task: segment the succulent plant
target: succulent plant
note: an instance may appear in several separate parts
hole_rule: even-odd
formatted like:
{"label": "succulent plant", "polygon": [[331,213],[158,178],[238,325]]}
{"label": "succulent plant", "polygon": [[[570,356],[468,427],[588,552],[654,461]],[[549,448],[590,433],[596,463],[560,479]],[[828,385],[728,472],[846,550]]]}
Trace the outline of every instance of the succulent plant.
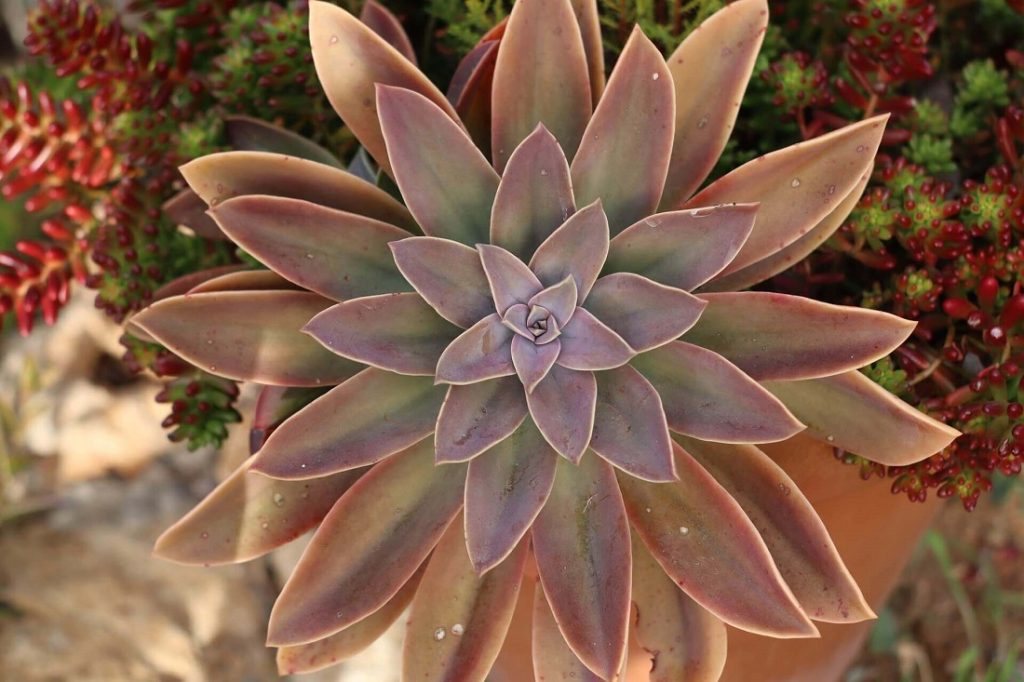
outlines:
{"label": "succulent plant", "polygon": [[[584,0],[518,0],[504,25],[487,35],[461,66],[447,98],[401,53],[345,11],[325,3],[310,3],[310,37],[316,70],[330,102],[403,199],[344,171],[291,155],[233,151],[200,158],[181,169],[224,233],[271,271],[235,272],[207,281],[198,291],[161,301],[134,317],[130,327],[212,373],[269,386],[263,423],[276,426],[255,455],[158,541],[157,553],[175,561],[206,564],[251,560],[319,525],[271,615],[269,637],[283,672],[322,668],[366,646],[412,603],[403,663],[406,679],[483,680],[503,643],[528,563],[537,568],[533,657],[537,677],[612,678],[623,668],[628,631],[658,659],[652,680],[716,679],[724,660],[724,624],[775,637],[814,637],[817,622],[856,622],[872,615],[817,515],[786,473],[756,446],[802,432],[888,466],[916,461],[947,445],[958,433],[898,401],[858,371],[904,342],[914,325],[891,315],[767,292],[744,291],[812,251],[839,227],[864,190],[885,122],[877,117],[754,160],[699,190],[726,143],[768,19],[765,0],[738,0],[707,20],[666,60],[641,31],[634,32],[606,84],[595,4]],[[287,418],[288,400],[332,387]]]}

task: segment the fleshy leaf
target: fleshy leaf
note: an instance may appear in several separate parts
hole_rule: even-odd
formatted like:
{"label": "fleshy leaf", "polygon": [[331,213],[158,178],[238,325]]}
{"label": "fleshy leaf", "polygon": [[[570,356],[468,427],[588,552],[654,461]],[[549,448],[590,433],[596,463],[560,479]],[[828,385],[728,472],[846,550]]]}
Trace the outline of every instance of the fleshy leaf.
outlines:
{"label": "fleshy leaf", "polygon": [[511,345],[512,361],[521,384],[527,393],[531,393],[542,380],[547,376],[562,350],[561,342],[557,340],[546,344],[537,344],[518,335],[512,339]]}
{"label": "fleshy leaf", "polygon": [[713,278],[700,291],[737,291],[746,289],[784,271],[805,258],[827,240],[843,223],[856,206],[862,195],[871,176],[870,168],[850,193],[837,207],[809,231],[788,246],[758,261],[727,275]]}
{"label": "fleshy leaf", "polygon": [[705,440],[732,443],[763,443],[783,440],[795,434],[804,428],[779,400],[726,359],[711,351],[685,342],[674,342],[635,357],[633,364],[654,386],[662,398],[669,426],[673,431]]}
{"label": "fleshy leaf", "polygon": [[620,669],[625,653],[630,606],[631,560],[629,528],[621,495],[611,466],[591,453],[575,466],[560,460],[550,497],[534,523],[532,537],[540,580],[560,630],[570,648],[588,668],[605,679],[611,679]]}
{"label": "fleshy leaf", "polygon": [[808,141],[802,142],[753,160],[717,180],[686,203],[687,208],[734,202],[760,202],[755,226],[739,253],[721,273],[727,275],[773,255],[796,241],[814,228],[845,199],[871,167],[885,127],[887,114],[862,121]]}
{"label": "fleshy leaf", "polygon": [[476,250],[457,242],[431,237],[413,237],[390,244],[395,261],[403,276],[442,317],[463,328],[468,328],[486,316],[493,313],[495,309],[488,282]]}
{"label": "fleshy leaf", "polygon": [[495,169],[502,172],[512,151],[541,123],[549,129],[569,158],[574,155],[592,111],[592,101],[587,59],[580,28],[569,0],[529,0],[514,3],[499,49],[492,93],[492,151]]}
{"label": "fleshy leaf", "polygon": [[567,275],[563,280],[542,290],[529,299],[528,305],[531,309],[535,306],[539,306],[549,311],[562,326],[570,322],[576,308],[578,293],[575,281],[571,275]]}
{"label": "fleshy leaf", "polygon": [[662,284],[689,291],[709,280],[723,270],[739,252],[753,229],[758,208],[757,204],[732,204],[721,206],[657,214],[632,225],[611,240],[605,272],[632,272],[646,277]]}
{"label": "fleshy leaf", "polygon": [[[526,262],[536,248],[573,214],[576,208],[568,163],[556,139],[541,123],[519,144],[511,155],[502,175],[491,214],[490,242],[506,249]],[[558,277],[545,283],[551,284],[562,279]]]}
{"label": "fleshy leaf", "polygon": [[277,428],[257,455],[252,469],[271,477],[290,480],[314,478],[375,463],[421,440],[433,432],[445,392],[444,387],[434,386],[431,378],[398,375],[369,367],[309,404]]}
{"label": "fleshy leaf", "polygon": [[590,88],[594,107],[598,103],[605,89],[604,47],[602,42],[600,18],[598,8],[598,3],[594,0],[570,0],[580,28],[582,38],[588,66]]}
{"label": "fleshy leaf", "polygon": [[675,135],[671,162],[662,203],[664,209],[677,208],[699,187],[717,162],[730,136],[768,24],[768,5],[766,0],[741,0],[726,5],[692,31],[667,61],[675,87],[676,98]]}
{"label": "fleshy leaf", "polygon": [[459,333],[459,329],[442,318],[416,293],[396,293],[352,299],[331,307],[314,317],[303,330],[329,349],[342,356],[371,366],[402,374],[433,376],[440,355]]}
{"label": "fleshy leaf", "polygon": [[387,243],[412,236],[405,230],[371,219],[296,199],[255,195],[230,199],[211,209],[210,213],[228,236],[253,256],[290,281],[335,300],[398,291],[409,291],[410,287],[396,267]]}
{"label": "fleshy leaf", "polygon": [[272,270],[258,269],[260,270],[244,270],[223,274],[209,279],[196,285],[186,293],[190,294],[235,291],[274,291],[293,290],[302,291],[302,287],[285,279]]}
{"label": "fleshy leaf", "polygon": [[380,84],[405,88],[425,96],[454,120],[458,117],[441,92],[402,54],[348,12],[328,2],[313,1],[309,3],[309,31],[314,65],[321,84],[332,106],[347,126],[383,169],[390,173],[391,169],[376,106],[375,87]]}
{"label": "fleshy leaf", "polygon": [[512,376],[466,385],[454,385],[449,387],[447,396],[439,414],[435,436],[435,458],[438,463],[467,461],[477,456],[508,437],[519,428],[528,413],[522,385]]}
{"label": "fleshy leaf", "polygon": [[266,152],[242,152],[236,151],[211,154],[200,157],[181,167],[180,171],[191,188],[212,208],[230,198],[246,195],[268,195],[303,200],[323,206],[360,215],[408,229],[419,230],[407,208],[383,190],[351,173],[305,159]]}
{"label": "fleshy leaf", "polygon": [[793,382],[765,382],[765,387],[778,397],[807,427],[808,433],[830,444],[887,466],[899,466],[912,464],[940,451],[961,434],[957,430],[927,416],[897,398],[858,371],[851,371],[836,376]]}
{"label": "fleshy leaf", "polygon": [[468,329],[451,343],[441,355],[436,368],[436,381],[454,384],[468,384],[514,374],[515,369],[513,365],[510,345],[514,332],[506,327],[497,314],[492,314]]}
{"label": "fleshy leaf", "polygon": [[684,337],[685,341],[707,348],[725,357],[755,380],[794,380],[828,376],[865,366],[885,356],[905,341],[915,327],[914,323],[880,311],[828,304],[803,297],[767,292],[733,292],[701,295],[708,305],[693,328]]}
{"label": "fleshy leaf", "polygon": [[670,436],[660,397],[652,385],[636,370],[627,365],[610,371],[595,373],[598,388],[595,423],[591,447],[600,456],[632,475],[648,481],[674,481],[676,476]]}
{"label": "fleshy leaf", "polygon": [[249,431],[249,454],[255,454],[263,445],[270,434],[286,420],[300,409],[328,391],[329,387],[307,388],[264,386],[260,390],[252,411],[251,424]]}
{"label": "fleshy leaf", "polygon": [[361,620],[326,638],[307,643],[278,649],[276,660],[279,675],[290,675],[313,672],[332,666],[359,653],[379,638],[403,613],[415,595],[423,573],[424,565],[400,590],[379,609]]}
{"label": "fleshy leaf", "polygon": [[525,264],[505,249],[491,245],[481,244],[477,246],[488,281],[497,312],[502,315],[508,308],[517,303],[525,303],[544,287]]}
{"label": "fleshy leaf", "polygon": [[270,616],[268,642],[272,646],[288,646],[306,643],[329,636],[363,619],[387,603],[414,574],[461,508],[465,469],[462,465],[438,467],[433,464],[431,439],[424,439],[404,452],[374,467],[341,498],[321,524],[281,593]]}
{"label": "fleshy leaf", "polygon": [[339,498],[361,475],[363,471],[349,471],[310,481],[279,481],[250,472],[251,459],[245,462],[184,517],[163,533],[156,542],[154,552],[158,557],[181,563],[200,565],[235,563],[251,560],[295,539],[318,524]]}
{"label": "fleshy leaf", "polygon": [[693,326],[706,306],[706,302],[682,290],[659,284],[642,276],[630,273],[615,273],[601,278],[597,281],[584,306],[602,322],[618,334],[634,349],[639,352],[650,350],[676,339]]}
{"label": "fleshy leaf", "polygon": [[535,589],[532,628],[532,661],[537,681],[569,679],[575,682],[603,682],[602,678],[595,674],[581,662],[578,656],[569,647],[560,631],[542,588],[538,583]]}
{"label": "fleshy leaf", "polygon": [[718,444],[694,439],[682,439],[683,446],[741,506],[765,542],[782,576],[806,614],[813,620],[838,623],[851,623],[873,618],[874,614],[843,562],[818,514],[786,472],[755,446]]}
{"label": "fleshy leaf", "polygon": [[635,609],[633,633],[637,641],[651,656],[651,669],[650,682],[718,682],[726,661],[727,635],[725,624],[690,598],[670,579],[634,533],[632,544],[633,570],[632,598]]}
{"label": "fleshy leaf", "polygon": [[360,15],[360,20],[401,54],[415,66],[417,61],[411,41],[398,19],[386,8],[375,0],[365,0]]}
{"label": "fleshy leaf", "polygon": [[181,357],[211,373],[233,379],[280,386],[313,386],[339,383],[357,372],[361,366],[332,353],[301,332],[302,326],[312,317],[330,305],[330,301],[312,293],[295,291],[234,291],[186,295],[163,300],[133,316],[132,322]]}
{"label": "fleshy leaf", "polygon": [[668,483],[648,483],[623,473],[617,477],[632,525],[648,549],[671,579],[695,601],[728,624],[753,633],[782,638],[817,636],[817,630],[804,614],[778,570],[763,540],[736,500],[682,448],[675,446],[679,481]]}
{"label": "fleshy leaf", "polygon": [[593,432],[597,390],[596,381],[592,372],[582,372],[561,367],[555,364],[546,376],[526,397],[532,419],[549,444],[560,454],[572,462],[578,462],[588,446]]}
{"label": "fleshy leaf", "polygon": [[413,91],[379,85],[377,92],[377,103],[382,128],[395,178],[406,204],[425,234],[454,240],[471,245],[487,241],[490,215],[499,181],[498,175],[462,128],[427,98]]}
{"label": "fleshy leaf", "polygon": [[586,309],[578,308],[572,319],[560,334],[561,352],[557,361],[559,365],[575,370],[606,370],[624,365],[636,355],[633,349],[615,332],[601,322]]}
{"label": "fleshy leaf", "polygon": [[204,283],[218,278],[224,275],[246,270],[247,266],[242,264],[232,264],[190,272],[176,278],[159,287],[153,294],[154,302],[188,293]]}
{"label": "fleshy leaf", "polygon": [[419,678],[442,682],[484,682],[504,642],[520,591],[520,585],[527,556],[527,543],[523,542],[505,561],[483,576],[478,576],[468,556],[460,522],[454,522],[441,539],[429,562],[409,616],[403,653],[403,680]]}
{"label": "fleshy leaf", "polygon": [[198,236],[215,241],[227,241],[226,237],[214,220],[207,215],[207,204],[197,193],[190,188],[185,188],[162,204],[161,210],[165,216],[178,225],[183,225],[194,231]]}
{"label": "fleshy leaf", "polygon": [[548,498],[554,479],[558,457],[541,435],[531,419],[526,419],[513,434],[470,462],[465,489],[465,531],[467,546],[477,572],[482,574],[502,562],[524,536]]}
{"label": "fleshy leaf", "polygon": [[654,212],[658,207],[669,166],[674,132],[675,100],[672,77],[659,50],[637,26],[619,57],[605,91],[595,110],[572,163],[573,187],[581,205],[601,199],[613,235]]}
{"label": "fleshy leaf", "polygon": [[463,58],[453,76],[447,96],[454,105],[457,113],[477,147],[489,158],[491,142],[491,98],[493,79],[499,45],[497,40],[481,42]]}
{"label": "fleshy leaf", "polygon": [[287,129],[257,118],[236,115],[224,117],[225,132],[231,147],[239,151],[260,151],[296,157],[341,169],[343,166],[336,156],[323,147],[309,139]]}
{"label": "fleshy leaf", "polygon": [[570,275],[574,279],[580,303],[585,300],[600,273],[608,254],[609,246],[609,231],[607,218],[599,200],[582,209],[567,220],[545,240],[535,252],[530,262],[530,267],[544,285],[550,286]]}

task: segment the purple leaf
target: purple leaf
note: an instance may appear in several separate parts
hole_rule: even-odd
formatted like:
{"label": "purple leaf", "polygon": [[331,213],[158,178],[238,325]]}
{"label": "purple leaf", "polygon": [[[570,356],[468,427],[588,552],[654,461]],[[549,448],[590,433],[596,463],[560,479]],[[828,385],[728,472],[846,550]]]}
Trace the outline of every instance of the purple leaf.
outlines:
{"label": "purple leaf", "polygon": [[560,461],[551,495],[534,524],[532,533],[534,550],[540,580],[560,631],[571,649],[588,668],[604,679],[611,679],[620,669],[625,653],[630,606],[631,564],[629,529],[622,498],[611,466],[591,453],[576,465]]}
{"label": "purple leaf", "polygon": [[435,436],[435,458],[437,463],[468,461],[504,440],[519,428],[528,413],[522,385],[512,376],[467,385],[454,385],[449,387],[447,396],[439,414]]}
{"label": "purple leaf", "polygon": [[468,329],[451,343],[441,355],[436,368],[436,381],[453,384],[468,384],[514,374],[515,369],[513,365],[510,345],[514,333],[503,324],[501,318],[496,314],[492,314]]}
{"label": "purple leaf", "polygon": [[465,532],[468,549],[477,572],[483,574],[504,560],[526,533],[548,498],[554,479],[558,457],[541,435],[531,419],[526,419],[513,434],[470,462],[465,489]]}
{"label": "purple leaf", "polygon": [[566,276],[563,280],[550,286],[534,295],[528,302],[531,311],[538,306],[549,312],[562,327],[568,324],[573,316],[577,304],[578,294],[575,281],[572,276]]}
{"label": "purple leaf", "polygon": [[659,482],[676,480],[676,476],[670,436],[660,397],[652,385],[632,367],[624,366],[613,370],[595,373],[598,385],[595,423],[591,446],[596,453],[624,471],[645,480]]}
{"label": "purple leaf", "polygon": [[598,279],[584,306],[602,322],[622,337],[631,347],[639,352],[650,350],[676,339],[693,326],[706,306],[706,302],[682,290],[662,285],[639,275],[628,273],[616,273]]}
{"label": "purple leaf", "polygon": [[309,139],[292,131],[263,120],[247,116],[236,115],[224,117],[225,134],[231,147],[239,151],[259,151],[301,158],[341,169],[343,166],[336,156],[323,147]]}
{"label": "purple leaf", "polygon": [[578,462],[589,444],[593,430],[597,388],[593,373],[576,371],[556,365],[551,368],[546,377],[527,396],[527,403],[534,422],[545,438],[557,452],[572,462]]}
{"label": "purple leaf", "polygon": [[435,386],[429,377],[402,376],[369,367],[309,404],[278,427],[256,456],[252,469],[271,477],[290,480],[314,478],[375,463],[418,442],[433,432],[445,392],[444,387]]}
{"label": "purple leaf", "polygon": [[164,215],[176,224],[185,226],[192,230],[201,237],[215,241],[227,241],[227,237],[216,223],[207,213],[207,204],[197,193],[190,188],[186,188],[164,202],[161,208]]}
{"label": "purple leaf", "polygon": [[327,348],[340,355],[365,364],[401,374],[433,376],[441,354],[459,333],[459,329],[443,319],[416,293],[396,293],[352,299],[331,307],[314,317],[303,329]]}
{"label": "purple leaf", "polygon": [[201,282],[185,293],[191,294],[234,291],[281,291],[286,290],[303,291],[302,287],[285,279],[274,271],[261,269],[259,270],[242,270],[219,275]]}
{"label": "purple leaf", "polygon": [[585,300],[600,273],[608,254],[609,244],[608,222],[599,200],[595,201],[572,216],[546,239],[535,252],[530,262],[530,267],[543,284],[550,286],[571,275],[575,281],[579,302]]}
{"label": "purple leaf", "polygon": [[517,303],[526,303],[544,287],[528,267],[511,253],[500,247],[480,243],[477,247],[488,281],[497,312],[502,315],[511,306]]}
{"label": "purple leaf", "polygon": [[490,159],[491,153],[491,98],[493,79],[499,44],[497,40],[484,40],[466,55],[460,63],[450,84],[448,97],[477,147]]}
{"label": "purple leaf", "polygon": [[636,355],[633,349],[615,332],[601,322],[586,309],[578,308],[570,323],[563,329],[560,337],[561,351],[557,361],[560,366],[575,370],[607,370],[624,365]]}
{"label": "purple leaf", "polygon": [[662,398],[669,425],[673,431],[705,440],[734,443],[763,443],[784,440],[805,428],[779,400],[734,365],[714,352],[684,342],[673,342],[635,358],[632,363],[654,386]]}
{"label": "purple leaf", "polygon": [[471,245],[487,241],[489,219],[499,180],[498,176],[464,130],[434,103],[416,92],[381,85],[377,91],[377,103],[382,128],[395,178],[406,204],[425,234],[450,239]]}
{"label": "purple leaf", "polygon": [[403,276],[442,317],[463,328],[468,328],[494,311],[494,303],[490,294],[489,285],[477,251],[457,242],[431,237],[413,237],[389,244],[395,261]]}
{"label": "purple leaf", "polygon": [[512,360],[520,382],[526,393],[531,393],[536,387],[548,374],[558,358],[562,348],[560,341],[556,340],[547,344],[537,344],[521,336],[517,336],[512,339],[511,348]]}
{"label": "purple leaf", "polygon": [[415,66],[417,61],[411,41],[397,18],[386,8],[375,0],[366,0],[360,14],[360,20],[399,52]]}
{"label": "purple leaf", "polygon": [[553,615],[542,588],[538,584],[535,588],[532,628],[532,661],[537,680],[546,680],[569,679],[578,682],[603,682],[603,678],[595,674],[583,664],[566,642]]}

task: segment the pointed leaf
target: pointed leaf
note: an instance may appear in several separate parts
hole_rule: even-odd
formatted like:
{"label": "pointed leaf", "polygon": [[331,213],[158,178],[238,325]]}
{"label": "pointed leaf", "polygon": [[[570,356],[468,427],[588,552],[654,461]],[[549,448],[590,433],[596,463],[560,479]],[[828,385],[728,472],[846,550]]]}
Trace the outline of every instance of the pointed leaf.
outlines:
{"label": "pointed leaf", "polygon": [[395,178],[406,204],[425,234],[454,240],[471,245],[487,241],[489,220],[499,180],[496,173],[462,128],[431,101],[416,92],[381,85],[377,91],[377,103],[382,128]]}
{"label": "pointed leaf", "polygon": [[287,290],[302,291],[303,287],[288,281],[272,270],[259,269],[261,270],[244,270],[223,274],[209,279],[196,285],[186,293],[190,294],[235,291],[282,291]]}
{"label": "pointed leaf", "polygon": [[181,167],[180,171],[191,188],[211,207],[233,197],[248,195],[266,195],[304,200],[330,208],[360,215],[404,228],[418,230],[417,225],[405,207],[383,190],[351,173],[300,158],[265,152],[236,152],[213,153],[196,159]]}
{"label": "pointed leaf", "polygon": [[942,450],[960,435],[958,431],[927,416],[897,398],[856,370],[831,377],[791,382],[765,382],[765,387],[778,397],[806,425],[809,434],[834,446],[888,466],[900,466],[915,463]]}
{"label": "pointed leaf", "polygon": [[630,605],[631,561],[629,529],[621,495],[611,466],[591,453],[576,466],[560,460],[551,495],[533,525],[533,544],[540,580],[560,630],[570,648],[588,668],[605,679],[611,679],[620,669],[625,654]]}
{"label": "pointed leaf", "polygon": [[557,361],[559,365],[576,370],[607,370],[624,365],[636,355],[632,348],[616,333],[600,321],[586,309],[578,308],[569,324],[563,329],[560,337],[561,351]]}
{"label": "pointed leaf", "polygon": [[802,297],[766,292],[737,292],[701,295],[709,303],[697,323],[685,336],[686,341],[712,350],[728,359],[755,380],[792,380],[834,375],[869,364],[887,355],[907,339],[917,324],[880,311],[833,305]]}
{"label": "pointed leaf", "polygon": [[[503,172],[492,210],[490,228],[490,242],[507,250],[526,262],[535,249],[574,213],[576,206],[574,199],[568,162],[556,139],[542,124],[538,124],[531,134],[519,144],[511,155]],[[558,277],[548,284],[562,279]]]}
{"label": "pointed leaf", "polygon": [[500,317],[496,314],[492,314],[468,329],[451,343],[441,355],[436,368],[436,381],[454,384],[467,384],[515,374],[510,347],[514,332],[503,325]]}
{"label": "pointed leaf", "polygon": [[499,314],[504,314],[507,309],[517,303],[526,303],[544,287],[525,264],[505,249],[487,244],[482,244],[477,246],[496,308]]}
{"label": "pointed leaf", "polygon": [[532,628],[532,660],[536,678],[540,681],[566,679],[581,682],[603,682],[602,678],[595,674],[583,664],[566,642],[556,622],[542,588],[538,585],[535,589]]}
{"label": "pointed leaf", "polygon": [[528,307],[540,306],[552,314],[561,326],[570,322],[576,308],[578,293],[575,281],[572,276],[568,275],[558,283],[550,286],[534,295],[528,302]]}
{"label": "pointed leaf", "polygon": [[250,472],[250,458],[185,516],[162,534],[156,542],[154,553],[161,558],[185,564],[210,565],[248,561],[296,539],[319,523],[339,498],[361,475],[363,471],[350,471],[310,481],[279,481]]}
{"label": "pointed leaf", "polygon": [[488,159],[491,155],[491,96],[494,73],[499,45],[497,40],[483,40],[462,59],[451,81],[447,95],[475,144]]}
{"label": "pointed leaf", "polygon": [[662,285],[639,275],[628,273],[617,273],[603,277],[597,281],[585,305],[598,319],[618,334],[634,349],[641,352],[655,348],[676,339],[693,326],[706,306],[706,302],[682,290]]}
{"label": "pointed leaf", "polygon": [[494,78],[492,106],[492,150],[495,168],[502,172],[512,152],[541,122],[551,131],[569,158],[575,154],[592,109],[587,59],[580,28],[569,0],[529,0],[514,4],[499,50]]}
{"label": "pointed leaf", "polygon": [[252,469],[274,478],[293,480],[313,478],[372,464],[416,443],[433,432],[445,392],[443,387],[434,386],[430,378],[397,375],[369,367],[311,403],[278,427],[257,455]]}
{"label": "pointed leaf", "polygon": [[851,623],[873,618],[874,614],[843,562],[818,514],[786,472],[755,446],[718,444],[694,439],[682,439],[683,446],[741,506],[765,542],[786,584],[790,587],[805,613],[813,620],[838,623]]}
{"label": "pointed leaf", "polygon": [[671,75],[659,50],[636,26],[616,64],[606,90],[594,112],[572,164],[573,187],[581,205],[600,199],[608,216],[611,234],[617,234],[633,223],[655,212],[659,204],[669,165],[674,131],[675,97]]}
{"label": "pointed leaf", "polygon": [[477,251],[457,242],[431,237],[414,237],[389,244],[394,258],[403,276],[442,317],[463,328],[468,328],[495,310],[488,283]]}
{"label": "pointed leaf", "polygon": [[758,208],[757,204],[736,204],[723,206],[658,214],[645,219],[626,229],[611,241],[606,272],[633,272],[665,285],[689,291],[709,280],[724,269],[741,249],[753,229]]}
{"label": "pointed leaf", "polygon": [[441,539],[429,563],[409,616],[403,653],[403,679],[423,678],[443,682],[484,682],[503,644],[518,599],[524,566],[528,555],[525,541],[504,561],[484,576],[478,576],[468,556],[461,523],[454,522]]}
{"label": "pointed leaf", "polygon": [[768,6],[766,0],[740,0],[725,6],[693,30],[667,61],[676,92],[675,134],[671,163],[662,204],[665,209],[678,207],[699,187],[717,162],[729,138],[768,24]]}
{"label": "pointed leaf", "polygon": [[222,203],[209,211],[223,231],[249,253],[288,280],[335,300],[411,289],[395,265],[387,243],[412,236],[405,230],[371,219],[295,199],[258,195],[238,197]]}
{"label": "pointed leaf", "polygon": [[727,275],[714,278],[702,287],[701,291],[737,291],[745,289],[768,279],[784,271],[802,260],[824,243],[844,222],[861,198],[872,173],[870,168],[862,176],[859,182],[845,199],[813,228],[788,246],[769,256]]}
{"label": "pointed leaf", "polygon": [[257,118],[236,115],[224,117],[225,132],[231,147],[239,151],[254,151],[276,153],[308,160],[341,169],[343,165],[334,154],[315,142],[287,129]]}
{"label": "pointed leaf", "polygon": [[447,396],[439,414],[435,436],[436,461],[440,463],[468,461],[504,440],[519,428],[528,413],[522,385],[513,377],[506,377],[463,386],[457,385],[449,387]]}
{"label": "pointed leaf", "polygon": [[550,286],[568,276],[575,280],[579,301],[585,300],[600,273],[608,254],[609,244],[609,233],[608,222],[599,200],[587,206],[571,217],[546,239],[535,252],[530,262],[530,267],[543,284]]}
{"label": "pointed leaf", "polygon": [[602,40],[600,19],[597,0],[570,0],[580,28],[588,66],[591,93],[594,106],[598,103],[604,91],[605,85],[604,46]]}
{"label": "pointed leaf", "polygon": [[192,294],[159,301],[132,317],[132,322],[179,356],[211,373],[233,379],[280,386],[314,386],[338,383],[358,372],[359,365],[335,355],[301,332],[302,326],[331,302],[314,294],[294,291],[245,291]]}
{"label": "pointed leaf", "polygon": [[310,43],[315,67],[320,83],[333,107],[346,125],[386,172],[391,170],[376,106],[375,87],[379,84],[404,88],[424,95],[454,119],[458,118],[452,107],[427,77],[397,50],[348,12],[330,3],[315,1],[309,4]]}
{"label": "pointed leaf", "polygon": [[740,252],[721,273],[726,275],[771,256],[795,242],[815,227],[845,199],[872,166],[875,153],[880,143],[888,115],[882,115],[857,123],[808,141],[802,142],[753,160],[714,182],[686,203],[687,208],[734,202],[760,202],[755,226]]}
{"label": "pointed leaf", "polygon": [[548,374],[561,353],[562,346],[559,339],[547,344],[537,344],[518,335],[513,338],[511,343],[512,361],[522,387],[527,393],[531,393],[536,387]]}
{"label": "pointed leaf", "polygon": [[366,0],[360,14],[360,20],[401,54],[414,65],[418,62],[411,42],[400,22],[389,10],[375,0]]}
{"label": "pointed leaf", "polygon": [[318,671],[334,665],[357,654],[372,644],[403,614],[415,595],[423,573],[424,565],[400,589],[384,606],[361,620],[326,638],[303,644],[279,648],[276,658],[279,675],[292,675]]}
{"label": "pointed leaf", "polygon": [[546,376],[527,396],[527,402],[533,421],[551,446],[560,454],[573,462],[578,462],[588,446],[593,432],[597,388],[593,372],[581,372],[561,367],[555,364]]}
{"label": "pointed leaf", "polygon": [[637,641],[651,656],[651,669],[650,682],[717,682],[725,665],[727,649],[727,632],[723,622],[691,599],[668,577],[634,533],[632,543],[633,565],[633,581],[632,598],[635,610],[633,633]]}
{"label": "pointed leaf", "polygon": [[246,270],[247,266],[242,264],[230,264],[232,265],[220,266],[191,272],[176,278],[159,287],[153,294],[154,302],[188,293],[205,282],[216,279],[224,275]]}
{"label": "pointed leaf", "polygon": [[632,363],[654,386],[662,398],[669,425],[673,431],[705,440],[734,443],[763,443],[784,440],[805,428],[779,400],[726,359],[709,350],[683,342],[674,342],[636,357]]}
{"label": "pointed leaf", "polygon": [[461,508],[465,468],[459,465],[436,467],[433,462],[431,440],[425,439],[399,455],[374,467],[342,497],[323,521],[283,589],[270,616],[268,642],[271,646],[297,645],[324,638],[370,615],[390,600],[416,571]]}
{"label": "pointed leaf", "polygon": [[596,373],[598,390],[594,429],[591,447],[599,455],[628,473],[648,481],[674,481],[676,477],[671,440],[661,400],[654,388],[638,371],[627,365],[610,371]]}
{"label": "pointed leaf", "polygon": [[443,319],[416,293],[396,293],[352,299],[331,307],[314,317],[303,329],[326,347],[342,356],[365,364],[401,374],[433,376],[440,355],[459,333],[458,328]]}
{"label": "pointed leaf", "polygon": [[207,215],[207,203],[190,188],[186,188],[163,203],[161,209],[164,215],[175,223],[189,228],[201,237],[215,241],[227,241],[227,238],[213,219]]}
{"label": "pointed leaf", "polygon": [[554,479],[558,458],[530,419],[526,419],[513,434],[470,462],[465,489],[465,531],[467,546],[477,572],[481,574],[491,569],[505,559],[526,533],[548,498]]}
{"label": "pointed leaf", "polygon": [[775,565],[766,545],[738,503],[684,449],[675,446],[679,481],[671,483],[647,483],[625,474],[618,475],[618,480],[630,520],[645,545],[667,574],[692,599],[728,624],[747,631],[779,638],[816,636],[817,631],[802,611]]}
{"label": "pointed leaf", "polygon": [[312,388],[293,388],[270,386],[264,386],[260,391],[253,409],[249,434],[249,454],[254,454],[262,447],[269,435],[287,419],[314,400],[328,391],[328,387]]}

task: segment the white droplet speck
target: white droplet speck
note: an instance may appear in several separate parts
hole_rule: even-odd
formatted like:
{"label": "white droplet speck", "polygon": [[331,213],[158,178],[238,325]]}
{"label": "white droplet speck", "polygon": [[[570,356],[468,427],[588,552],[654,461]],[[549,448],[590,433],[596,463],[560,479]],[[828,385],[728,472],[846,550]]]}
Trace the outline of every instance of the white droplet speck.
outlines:
{"label": "white droplet speck", "polygon": [[215,365],[211,365],[210,364],[209,369],[211,372],[215,372],[217,368]]}
{"label": "white droplet speck", "polygon": [[833,195],[836,191],[836,185],[832,184],[830,184],[827,189],[829,195]]}
{"label": "white droplet speck", "polygon": [[300,465],[300,468],[304,469],[308,466],[304,463]]}
{"label": "white droplet speck", "polygon": [[690,531],[689,527],[684,526],[680,526],[679,528],[679,532],[683,535],[687,535]]}
{"label": "white droplet speck", "polygon": [[649,507],[646,507],[646,512],[649,513],[653,510]]}
{"label": "white droplet speck", "polygon": [[835,437],[832,435],[828,435],[825,439],[829,442],[833,442],[835,441]]}
{"label": "white droplet speck", "polygon": [[435,640],[440,641],[444,639],[446,635],[446,629],[442,627],[435,630],[434,635],[433,634]]}
{"label": "white droplet speck", "polygon": [[339,42],[339,37],[336,35],[332,35],[330,39],[329,38],[329,43],[333,45]]}
{"label": "white droplet speck", "polygon": [[275,493],[273,496],[273,501],[276,506],[280,507],[284,505],[285,499],[283,495],[279,493]]}
{"label": "white droplet speck", "polygon": [[204,539],[204,540],[209,538],[209,533],[204,531],[204,532],[201,533],[201,538]]}
{"label": "white droplet speck", "polygon": [[268,522],[264,522],[261,524],[261,528],[265,530],[266,530],[269,528],[269,524]]}
{"label": "white droplet speck", "polygon": [[315,258],[314,254],[310,253],[307,253],[306,256],[307,259],[312,260]]}
{"label": "white droplet speck", "polygon": [[794,178],[791,182],[791,187],[796,188],[800,186],[802,181],[798,178]]}
{"label": "white droplet speck", "polygon": [[698,125],[698,129],[702,129],[706,127],[709,121],[709,116],[705,115],[700,119],[699,120]]}
{"label": "white droplet speck", "polygon": [[452,626],[451,631],[453,635],[457,636],[461,636],[465,631],[464,627],[461,623],[457,623]]}
{"label": "white droplet speck", "polygon": [[861,144],[863,145],[859,145],[856,149],[857,152],[863,152],[867,149],[866,145]]}
{"label": "white droplet speck", "polygon": [[211,339],[207,339],[206,343],[207,345],[211,345],[213,344],[213,340]]}
{"label": "white droplet speck", "polygon": [[656,81],[660,78],[660,74],[658,73],[653,73],[652,76],[652,80]]}
{"label": "white droplet speck", "polygon": [[548,172],[546,169],[541,169],[540,174],[543,176],[547,176]]}

